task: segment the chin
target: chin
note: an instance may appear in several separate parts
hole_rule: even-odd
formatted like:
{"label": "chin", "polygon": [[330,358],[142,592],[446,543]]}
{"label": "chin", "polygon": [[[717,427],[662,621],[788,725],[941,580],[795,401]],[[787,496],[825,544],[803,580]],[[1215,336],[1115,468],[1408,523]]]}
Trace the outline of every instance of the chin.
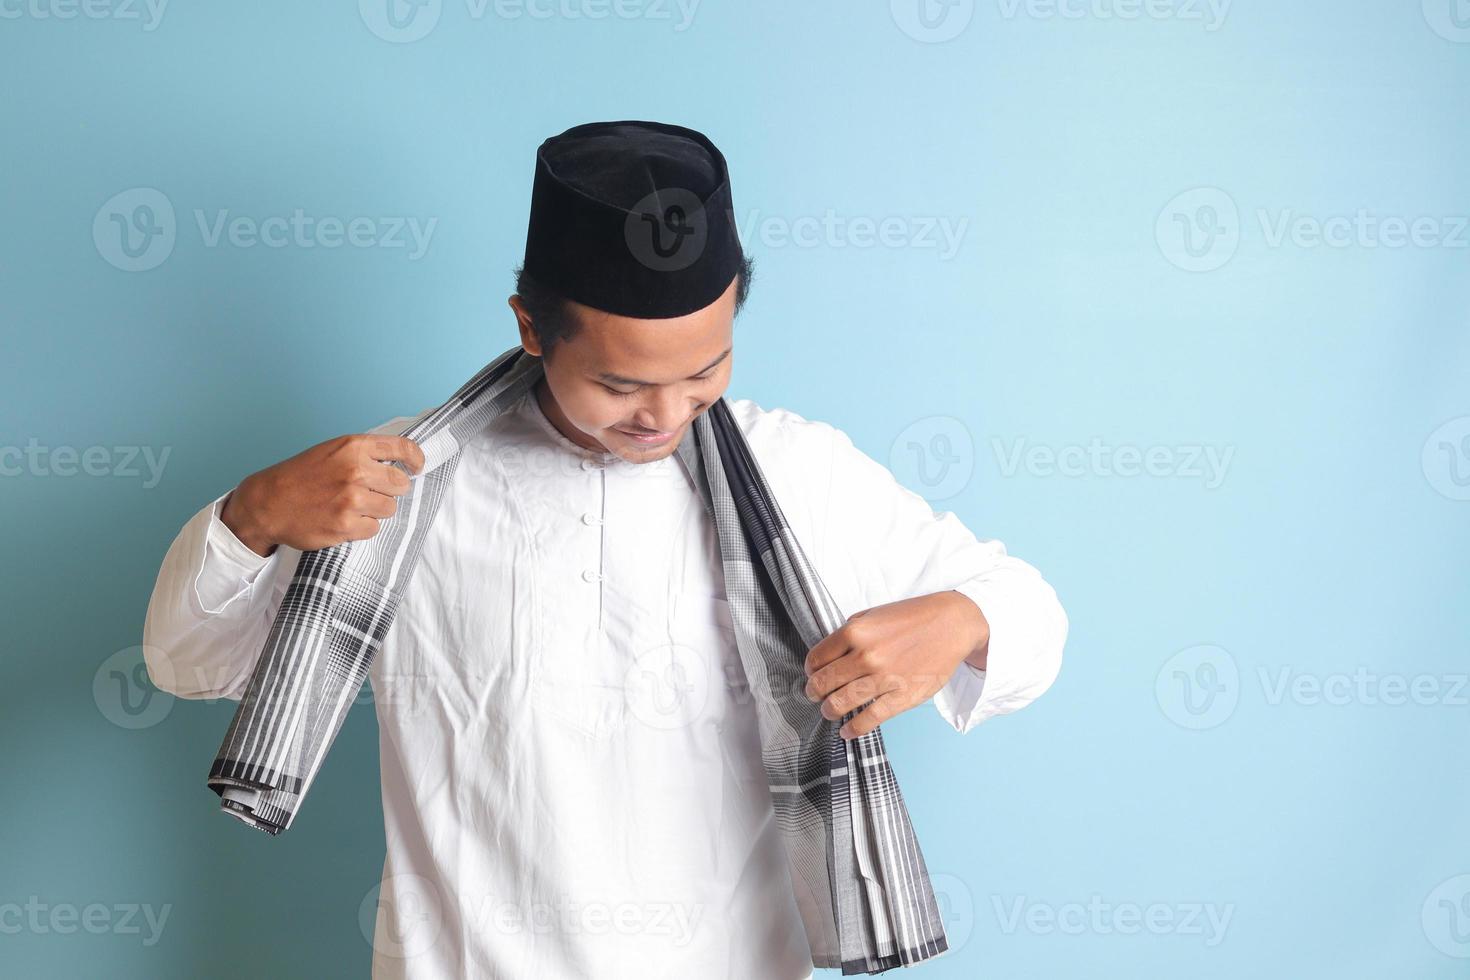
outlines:
{"label": "chin", "polygon": [[687,433],[687,429],[676,433],[667,442],[651,446],[642,446],[628,439],[624,434],[615,432],[617,451],[617,455],[630,462],[651,462],[673,454]]}

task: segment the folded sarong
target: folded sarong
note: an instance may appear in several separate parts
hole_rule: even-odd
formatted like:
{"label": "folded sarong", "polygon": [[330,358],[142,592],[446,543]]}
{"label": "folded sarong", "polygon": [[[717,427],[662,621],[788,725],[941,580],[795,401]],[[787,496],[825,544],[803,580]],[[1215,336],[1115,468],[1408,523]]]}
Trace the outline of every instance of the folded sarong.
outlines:
{"label": "folded sarong", "polygon": [[[700,415],[675,451],[715,522],[737,646],[758,715],[762,759],[814,965],[853,974],[876,973],[928,959],[948,949],[943,926],[925,864],[878,729],[849,741],[836,731],[856,710],[832,722],[804,695],[806,654],[846,621],[790,530],[724,397]],[[533,387],[543,374],[542,362],[518,345],[497,357],[439,407],[402,431],[423,449],[426,463],[374,537],[303,553],[207,780],[226,812],[274,836],[289,827],[368,672],[413,573],[424,539],[457,466],[461,447]]]}

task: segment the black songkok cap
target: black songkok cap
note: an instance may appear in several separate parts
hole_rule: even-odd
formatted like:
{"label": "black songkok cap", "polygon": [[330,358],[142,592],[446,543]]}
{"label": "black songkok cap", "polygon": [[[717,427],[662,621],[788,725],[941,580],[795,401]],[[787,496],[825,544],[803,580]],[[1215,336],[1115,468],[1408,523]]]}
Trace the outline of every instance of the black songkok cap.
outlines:
{"label": "black songkok cap", "polygon": [[598,310],[636,318],[670,318],[702,310],[726,292],[744,260],[736,229],[726,161],[717,147],[703,134],[684,127],[647,121],[617,121],[583,124],[542,142],[537,154],[523,272],[563,296]]}

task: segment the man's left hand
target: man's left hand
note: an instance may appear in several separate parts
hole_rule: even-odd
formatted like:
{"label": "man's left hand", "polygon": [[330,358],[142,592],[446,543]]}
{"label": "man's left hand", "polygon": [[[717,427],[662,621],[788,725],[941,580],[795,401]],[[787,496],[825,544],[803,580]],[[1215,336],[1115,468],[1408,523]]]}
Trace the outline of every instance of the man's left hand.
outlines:
{"label": "man's left hand", "polygon": [[965,595],[951,590],[907,599],[860,611],[809,650],[805,663],[808,699],[822,702],[822,716],[835,721],[866,702],[871,702],[838,730],[843,738],[861,736],[901,712],[925,702],[941,689],[963,661],[985,669],[990,627],[979,607]]}

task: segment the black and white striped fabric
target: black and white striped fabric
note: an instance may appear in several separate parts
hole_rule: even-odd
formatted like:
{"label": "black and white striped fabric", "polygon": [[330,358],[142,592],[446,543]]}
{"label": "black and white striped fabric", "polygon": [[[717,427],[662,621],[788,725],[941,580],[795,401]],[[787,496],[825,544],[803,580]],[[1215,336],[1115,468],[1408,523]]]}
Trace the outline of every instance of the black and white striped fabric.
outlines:
{"label": "black and white striped fabric", "polygon": [[[738,649],[756,705],[763,761],[794,884],[808,900],[797,901],[816,966],[853,974],[876,973],[926,960],[948,949],[941,914],[879,730],[848,741],[836,733],[843,720],[828,721],[805,695],[804,658],[811,647],[846,621],[796,541],[723,397],[700,415],[676,451],[715,521]],[[226,812],[274,836],[289,827],[367,675],[415,567],[425,535],[456,469],[461,445],[531,389],[542,375],[542,362],[518,346],[501,354],[443,404],[402,432],[424,450],[426,465],[374,537],[303,554],[207,780]]]}

